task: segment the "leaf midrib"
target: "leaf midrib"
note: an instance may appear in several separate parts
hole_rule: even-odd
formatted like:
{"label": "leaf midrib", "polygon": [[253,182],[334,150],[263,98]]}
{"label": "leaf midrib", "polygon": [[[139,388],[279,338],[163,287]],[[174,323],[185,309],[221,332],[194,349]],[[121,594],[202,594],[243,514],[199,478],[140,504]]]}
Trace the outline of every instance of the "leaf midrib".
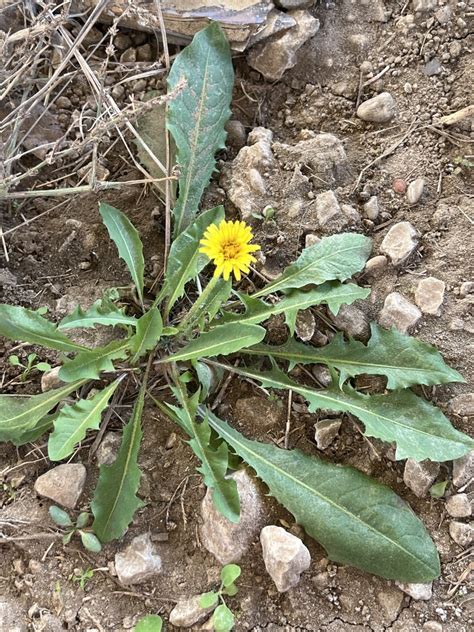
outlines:
{"label": "leaf midrib", "polygon": [[137,291],[141,300],[143,299],[141,285],[139,277],[137,272],[136,263],[135,259],[128,245],[128,242],[124,235],[122,231],[122,225],[118,223],[113,213],[109,213],[109,217],[114,224],[117,229],[121,240],[129,256],[131,268],[132,277],[136,285]]}

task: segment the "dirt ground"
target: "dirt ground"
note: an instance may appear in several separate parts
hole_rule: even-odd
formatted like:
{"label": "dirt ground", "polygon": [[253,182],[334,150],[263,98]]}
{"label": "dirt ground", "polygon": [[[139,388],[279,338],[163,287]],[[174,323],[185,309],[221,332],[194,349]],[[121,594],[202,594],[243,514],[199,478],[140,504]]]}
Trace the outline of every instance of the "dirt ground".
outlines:
{"label": "dirt ground", "polygon": [[[461,283],[473,280],[473,246],[472,131],[468,120],[453,128],[436,127],[436,119],[472,103],[474,73],[472,11],[468,2],[439,2],[439,7],[415,14],[410,1],[385,0],[386,18],[379,12],[383,2],[319,2],[310,11],[321,21],[320,31],[300,49],[296,66],[272,84],[247,65],[244,54],[235,57],[236,78],[232,117],[242,122],[247,133],[259,125],[273,131],[273,141],[291,146],[319,132],[333,133],[343,143],[348,159],[348,171],[332,185],[340,202],[353,206],[361,216],[351,229],[374,238],[373,256],[380,254],[380,244],[391,225],[407,219],[420,234],[420,246],[402,267],[388,266],[370,277],[362,275],[358,282],[372,289],[371,297],[358,306],[371,319],[377,319],[387,293],[398,290],[411,301],[419,278],[433,276],[446,282],[445,300],[438,316],[422,315],[414,334],[438,347],[448,363],[463,374],[467,382],[426,391],[459,429],[469,433],[470,420],[451,414],[447,404],[453,396],[473,390],[473,295],[462,296]],[[214,588],[220,565],[200,544],[197,530],[204,487],[195,471],[196,463],[181,434],[153,408],[146,407],[143,419],[145,436],[139,462],[144,474],[139,494],[145,502],[123,540],[106,546],[101,554],[92,556],[74,543],[63,547],[57,539],[35,537],[52,530],[47,501],[38,498],[32,488],[37,477],[50,468],[43,441],[17,449],[0,444],[0,532],[10,540],[0,541],[0,598],[11,605],[12,629],[81,632],[129,630],[143,614],[161,613],[165,620],[177,599]],[[324,454],[337,462],[356,466],[394,488],[424,521],[439,550],[443,575],[433,583],[433,598],[417,602],[389,581],[328,562],[319,544],[304,536],[313,561],[296,588],[280,595],[265,570],[257,538],[243,560],[239,594],[229,601],[237,616],[236,631],[418,631],[464,632],[471,628],[473,599],[469,585],[469,553],[450,538],[444,499],[417,498],[403,482],[403,462],[394,462],[383,445],[365,440],[349,421]],[[50,318],[60,319],[68,306],[89,305],[107,287],[128,286],[129,280],[98,215],[98,200],[104,200],[126,212],[140,232],[145,246],[148,288],[161,279],[163,254],[163,206],[149,186],[63,197],[9,200],[0,209],[0,225],[5,235],[5,251],[0,246],[0,301],[36,308],[48,305]],[[319,234],[314,218],[314,196],[328,187],[288,155],[268,175],[267,200],[275,210],[273,221],[251,220],[266,259],[262,273],[275,273],[295,258],[309,232]],[[250,383],[233,380],[216,412],[256,438],[281,439],[285,432],[286,396],[268,401]],[[155,580],[129,588],[121,587],[113,573],[113,556],[135,536],[149,531],[163,559],[163,572]],[[19,381],[19,371],[6,361],[13,350],[23,358],[30,350],[0,338],[0,393],[39,392],[38,372],[25,385]],[[223,202],[230,217],[239,215],[227,197],[229,175],[241,141],[233,136],[228,149],[219,155],[218,170],[206,195],[206,205]],[[124,181],[141,178],[124,146],[112,137],[98,149],[109,180]],[[392,93],[399,113],[389,124],[371,124],[356,118],[356,104],[384,91]],[[55,124],[64,131],[90,94],[85,78],[67,86],[62,96],[68,99],[51,108]],[[312,426],[319,418],[294,401],[290,445],[318,455]],[[30,176],[20,190],[63,177],[60,186],[73,186],[75,181],[66,163]],[[88,468],[87,486],[79,508],[87,508],[98,470],[95,460],[89,461],[90,439],[73,457]],[[426,182],[422,199],[413,207],[394,188],[394,180],[412,181],[421,176]],[[297,530],[290,515],[269,497],[264,497],[268,524],[282,524]],[[123,100],[163,85],[160,78],[127,82]],[[149,42],[156,57],[155,38],[123,30],[135,48]],[[362,205],[376,194],[381,212],[373,221],[365,217]],[[73,576],[76,570],[95,569],[82,590]],[[451,462],[443,463],[437,481],[451,480]],[[324,311],[316,323],[322,334],[332,331]],[[449,6],[452,12],[447,22],[441,24],[434,11]],[[305,201],[298,215],[287,213],[295,199]],[[23,159],[22,168],[34,166],[41,159],[30,154]],[[439,64],[436,74],[427,73],[426,64],[435,57]],[[42,360],[57,363],[57,353],[40,351]],[[122,421],[114,416],[108,429],[119,430]],[[125,415],[133,393],[127,393],[123,402]],[[368,168],[385,151],[388,155]],[[37,221],[26,222],[47,210]],[[20,94],[12,92],[10,105]]]}

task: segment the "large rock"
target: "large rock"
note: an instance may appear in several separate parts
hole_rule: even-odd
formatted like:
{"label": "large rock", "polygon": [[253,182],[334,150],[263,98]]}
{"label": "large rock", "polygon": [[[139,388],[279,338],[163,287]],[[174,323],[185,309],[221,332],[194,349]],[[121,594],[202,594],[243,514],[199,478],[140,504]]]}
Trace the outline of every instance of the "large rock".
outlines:
{"label": "large rock", "polygon": [[266,198],[267,190],[263,173],[273,165],[274,160],[271,145],[273,135],[271,131],[262,127],[258,127],[252,130],[248,137],[248,146],[243,147],[233,161],[229,180],[227,186],[227,193],[230,200],[239,210],[244,220],[248,220],[256,210],[261,209],[266,205]]}
{"label": "large rock", "polygon": [[408,222],[404,221],[396,224],[392,226],[384,238],[381,245],[381,252],[389,257],[393,265],[398,266],[407,260],[409,256],[413,253],[417,246],[417,232],[413,226]]}
{"label": "large rock", "polygon": [[359,118],[367,122],[384,123],[389,122],[397,114],[397,108],[395,100],[389,92],[383,92],[360,104],[356,113]]}
{"label": "large rock", "polygon": [[445,282],[434,277],[429,277],[420,280],[415,291],[415,301],[418,306],[424,313],[432,315],[437,315],[444,299],[445,287]]}
{"label": "large rock", "polygon": [[296,25],[281,33],[276,34],[272,38],[254,46],[249,52],[247,58],[248,64],[261,73],[264,77],[273,81],[280,79],[286,70],[296,65],[297,61],[297,52],[307,40],[314,36],[319,29],[319,21],[307,11],[302,10],[289,11],[287,15],[295,20]]}
{"label": "large rock", "polygon": [[407,300],[404,296],[397,292],[391,292],[386,298],[382,309],[379,316],[379,324],[388,329],[394,326],[402,333],[406,333],[417,324],[422,315],[420,310],[414,304]]}
{"label": "large rock", "polygon": [[146,533],[134,538],[130,544],[123,551],[119,552],[115,555],[115,567],[119,581],[124,585],[128,585],[142,583],[147,581],[161,571],[162,564],[161,559],[152,542],[148,533]]}
{"label": "large rock", "polygon": [[406,485],[414,492],[417,497],[421,498],[425,496],[436,479],[440,468],[439,463],[427,461],[418,462],[408,458],[405,464],[403,479]]}
{"label": "large rock", "polygon": [[36,481],[34,487],[37,494],[52,500],[60,505],[70,509],[74,509],[82,493],[86,479],[86,469],[83,464],[71,463],[57,466],[40,476]]}
{"label": "large rock", "polygon": [[196,595],[191,597],[182,599],[179,600],[169,615],[169,623],[177,628],[187,628],[195,625],[205,620],[215,608],[217,604],[209,608],[202,608],[199,603],[201,595]]}
{"label": "large rock", "polygon": [[311,561],[310,553],[307,548],[299,538],[291,534],[280,527],[274,526],[268,526],[261,530],[260,538],[265,566],[276,586],[279,592],[285,592],[299,583],[301,573],[309,568]]}
{"label": "large rock", "polygon": [[208,490],[202,502],[201,511],[203,522],[200,528],[200,536],[201,542],[206,549],[213,554],[221,564],[226,564],[239,561],[247,551],[253,539],[257,536],[264,521],[264,514],[261,494],[254,480],[244,468],[231,475],[236,482],[240,500],[240,519],[238,523],[232,523],[218,512],[213,503],[211,490]]}

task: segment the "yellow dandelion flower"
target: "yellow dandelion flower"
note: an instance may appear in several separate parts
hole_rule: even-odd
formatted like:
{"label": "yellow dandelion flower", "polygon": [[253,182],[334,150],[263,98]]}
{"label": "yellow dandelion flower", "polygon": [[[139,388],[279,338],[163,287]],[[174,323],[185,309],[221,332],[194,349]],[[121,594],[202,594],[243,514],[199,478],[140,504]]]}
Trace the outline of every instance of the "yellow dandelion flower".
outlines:
{"label": "yellow dandelion flower", "polygon": [[249,244],[253,237],[251,229],[244,221],[230,221],[222,220],[219,225],[211,224],[205,232],[200,242],[201,247],[199,252],[206,254],[214,263],[216,267],[214,277],[222,275],[227,281],[232,273],[239,282],[242,272],[248,275],[250,263],[257,261],[250,253],[260,250],[260,246]]}

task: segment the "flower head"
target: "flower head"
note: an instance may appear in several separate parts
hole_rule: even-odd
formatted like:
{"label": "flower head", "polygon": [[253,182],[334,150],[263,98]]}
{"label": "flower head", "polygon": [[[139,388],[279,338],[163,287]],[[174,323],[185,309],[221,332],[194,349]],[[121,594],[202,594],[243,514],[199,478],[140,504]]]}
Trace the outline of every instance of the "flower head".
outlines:
{"label": "flower head", "polygon": [[216,267],[214,276],[222,275],[227,281],[232,271],[237,281],[241,279],[241,272],[248,273],[250,263],[257,261],[250,253],[260,250],[260,246],[249,244],[253,236],[251,229],[244,221],[230,221],[222,220],[219,225],[211,224],[205,232],[200,242],[201,247],[199,251],[207,255],[214,263]]}

